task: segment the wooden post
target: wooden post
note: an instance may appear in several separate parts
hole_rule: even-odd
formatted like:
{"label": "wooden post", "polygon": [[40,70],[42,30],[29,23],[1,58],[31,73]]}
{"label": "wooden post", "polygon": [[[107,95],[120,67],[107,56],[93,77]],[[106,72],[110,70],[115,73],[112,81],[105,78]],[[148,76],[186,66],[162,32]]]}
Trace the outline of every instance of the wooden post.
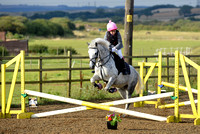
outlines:
{"label": "wooden post", "polygon": [[[169,82],[169,55],[167,55],[167,82]],[[169,88],[168,87],[168,89],[169,89]]]}
{"label": "wooden post", "polygon": [[66,55],[66,48],[64,46],[64,53],[63,53],[65,57]]}
{"label": "wooden post", "polygon": [[[40,58],[38,62],[39,74],[39,78],[38,76],[39,80],[39,92],[42,92],[42,56],[40,56]],[[37,99],[40,100],[40,98]]]}
{"label": "wooden post", "polygon": [[[191,66],[192,65],[188,64],[188,72],[189,80],[191,80],[191,71],[190,70]],[[190,59],[190,55],[188,55],[189,60]]]}
{"label": "wooden post", "polygon": [[71,51],[68,51],[68,58],[69,56],[68,63],[69,72],[68,75],[68,81],[69,79],[68,87],[67,96],[68,98],[71,97],[71,69],[72,59],[72,55]]}
{"label": "wooden post", "polygon": [[[124,56],[132,56],[132,43],[133,27],[133,10],[134,0],[126,0],[125,7],[125,24],[124,28],[125,26],[124,30],[125,28],[124,37]],[[130,57],[129,59],[125,59],[125,60],[128,64],[132,65],[132,60]]]}
{"label": "wooden post", "polygon": [[[81,69],[80,71],[80,88],[79,97],[81,97],[83,86],[83,74]],[[81,58],[80,63],[81,68],[82,68],[82,60]]]}

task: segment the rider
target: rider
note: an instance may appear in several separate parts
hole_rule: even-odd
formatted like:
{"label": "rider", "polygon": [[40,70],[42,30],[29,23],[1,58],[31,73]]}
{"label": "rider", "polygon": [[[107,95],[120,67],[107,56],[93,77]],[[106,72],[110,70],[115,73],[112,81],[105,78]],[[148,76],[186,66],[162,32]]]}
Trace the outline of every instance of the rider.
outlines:
{"label": "rider", "polygon": [[[120,33],[117,29],[117,25],[113,22],[112,23],[111,19],[107,25],[107,31],[104,37],[105,40],[109,41],[111,45],[110,48],[111,46],[111,51],[116,53],[123,61],[124,63],[124,60],[121,50],[123,48],[122,39]],[[122,63],[123,72],[121,72],[125,75],[127,74],[125,66],[125,62],[123,65]]]}

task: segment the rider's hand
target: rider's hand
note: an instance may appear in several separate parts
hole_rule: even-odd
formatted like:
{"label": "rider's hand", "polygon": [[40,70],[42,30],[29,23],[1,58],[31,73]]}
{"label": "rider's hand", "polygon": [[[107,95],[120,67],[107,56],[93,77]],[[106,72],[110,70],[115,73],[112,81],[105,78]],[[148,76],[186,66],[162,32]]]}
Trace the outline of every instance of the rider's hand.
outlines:
{"label": "rider's hand", "polygon": [[116,50],[116,48],[114,46],[112,49],[112,52],[115,52]]}

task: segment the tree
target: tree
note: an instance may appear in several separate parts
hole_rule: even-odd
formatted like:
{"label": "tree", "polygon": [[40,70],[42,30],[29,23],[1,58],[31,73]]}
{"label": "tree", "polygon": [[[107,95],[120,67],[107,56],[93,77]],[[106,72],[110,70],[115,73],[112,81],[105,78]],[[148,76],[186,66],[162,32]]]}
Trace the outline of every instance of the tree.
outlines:
{"label": "tree", "polygon": [[183,15],[184,17],[191,14],[191,9],[194,7],[191,6],[185,5],[181,7],[180,6],[179,15]]}
{"label": "tree", "polygon": [[106,11],[102,8],[98,8],[97,10],[96,8],[96,14],[104,14],[105,12]]}
{"label": "tree", "polygon": [[62,18],[56,17],[58,18],[54,18],[50,19],[50,21],[56,24],[59,24],[61,27],[62,25],[62,27],[64,30],[65,35],[73,35],[73,31],[71,31],[76,29],[75,24],[71,22],[68,18]]}
{"label": "tree", "polygon": [[15,33],[24,34],[26,31],[26,27],[24,23],[28,22],[27,21],[27,18],[26,17],[18,16],[2,16],[4,17],[0,17],[0,31],[9,31],[13,33]]}
{"label": "tree", "polygon": [[27,30],[28,34],[31,34],[39,36],[54,36],[58,35],[62,36],[64,35],[64,31],[61,25],[54,23],[48,20],[42,19],[38,19],[31,21],[31,20],[26,24],[27,26]]}

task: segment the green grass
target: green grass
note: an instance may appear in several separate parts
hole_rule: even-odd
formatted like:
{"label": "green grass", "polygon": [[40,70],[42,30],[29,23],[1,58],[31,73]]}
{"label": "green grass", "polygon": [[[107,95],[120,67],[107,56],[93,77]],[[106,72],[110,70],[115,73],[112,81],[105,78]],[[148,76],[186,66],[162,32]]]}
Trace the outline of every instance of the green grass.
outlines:
{"label": "green grass", "polygon": [[[180,32],[160,31],[150,31],[151,33],[150,35],[146,35],[146,31],[134,31],[133,34],[133,55],[154,55],[155,52],[156,54],[156,49],[163,48],[167,48],[168,50],[178,48],[180,49],[182,47],[184,50],[187,46],[192,48],[192,54],[200,54],[200,51],[196,51],[200,49],[200,32]],[[88,54],[87,42],[89,42],[94,39],[97,38],[103,38],[106,31],[102,31],[98,33],[100,34],[89,34],[92,32],[85,32],[87,31],[82,32],[76,32],[76,34],[80,36],[80,38],[64,39],[59,39],[61,38],[55,39],[31,39],[29,43],[30,47],[32,45],[41,44],[53,48],[63,47],[71,47],[75,49],[76,49],[79,54],[80,55],[87,56]],[[124,32],[125,31],[121,30],[122,38],[124,37]],[[123,48],[122,51],[124,50]]]}
{"label": "green grass", "polygon": [[[200,33],[196,32],[181,32],[159,31],[149,31],[152,33],[147,35],[146,34],[147,31],[134,31],[133,36],[133,55],[154,55],[154,54],[158,48],[164,48],[168,49],[175,48],[181,48],[192,47],[192,54],[200,54]],[[39,44],[45,45],[51,48],[63,47],[70,47],[75,48],[79,55],[84,56],[88,56],[87,42],[89,42],[93,39],[100,37],[103,38],[106,31],[96,32],[98,31],[89,32],[85,32],[75,31],[76,35],[80,38],[61,39],[63,38],[50,39],[40,38],[33,38],[29,40],[29,46]],[[84,100],[104,99],[111,98],[120,98],[118,93],[111,94],[107,92],[98,90],[93,87],[90,82],[83,82],[83,89],[80,88],[80,82],[75,82],[77,83],[72,83],[72,87],[71,94],[73,98]],[[43,84],[43,92],[57,95],[62,96],[66,96],[67,94],[68,83],[60,83],[56,84]],[[43,72],[43,80],[60,80],[67,79],[67,71],[54,71],[50,72]],[[68,66],[67,60],[43,60],[43,68],[60,68]],[[88,67],[89,60],[74,59],[72,62],[74,68],[83,67]],[[25,60],[25,69],[38,69],[38,60]],[[37,81],[39,76],[39,72],[26,72],[25,75],[26,80],[31,81]],[[13,104],[20,104],[20,99],[16,96],[20,96],[20,85],[16,85],[15,92],[16,90],[16,94],[13,100]],[[26,89],[38,91],[39,89],[39,84],[26,84]],[[84,79],[88,79],[92,77],[93,74],[89,71],[85,70],[87,71],[82,71]],[[72,79],[79,79],[80,75],[80,71],[72,71]],[[6,72],[6,80],[11,81],[13,73]],[[152,79],[149,85],[150,89],[154,89],[156,81]],[[137,63],[142,61],[145,59],[136,59],[134,65],[137,65]],[[153,58],[150,60],[153,62],[158,62]],[[125,31],[121,30],[122,38]],[[18,82],[20,79],[20,73],[17,78]],[[35,55],[31,54],[28,56],[39,56]],[[12,66],[8,68],[14,68],[14,64]],[[6,90],[9,90],[9,85]],[[43,56],[50,56],[48,55],[42,55]]]}

